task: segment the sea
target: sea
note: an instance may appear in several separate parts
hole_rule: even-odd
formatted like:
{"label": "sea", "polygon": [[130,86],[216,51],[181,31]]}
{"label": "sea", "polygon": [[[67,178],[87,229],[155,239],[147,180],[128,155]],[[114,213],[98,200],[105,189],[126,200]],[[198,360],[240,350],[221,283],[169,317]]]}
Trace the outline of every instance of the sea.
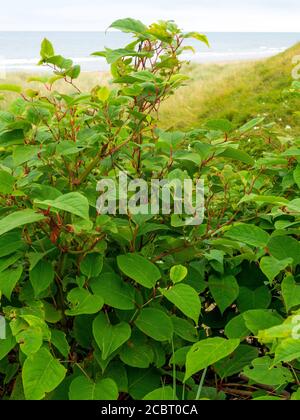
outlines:
{"label": "sea", "polygon": [[[102,50],[106,47],[111,48],[120,48],[130,42],[129,35],[114,31],[106,32],[6,32],[0,31],[0,67],[7,72],[40,72],[42,68],[37,66],[41,41],[45,36],[53,43],[56,53],[73,59],[74,63],[81,65],[82,71],[104,71],[108,69],[104,59],[99,57],[92,57],[90,53]],[[231,33],[227,32],[223,33],[213,32],[206,34],[210,42],[210,49],[200,42],[192,40],[190,44],[197,50],[195,54],[186,54],[185,59],[200,63],[211,63],[246,60],[255,60],[276,55],[300,41],[300,33],[263,33],[253,32]]]}

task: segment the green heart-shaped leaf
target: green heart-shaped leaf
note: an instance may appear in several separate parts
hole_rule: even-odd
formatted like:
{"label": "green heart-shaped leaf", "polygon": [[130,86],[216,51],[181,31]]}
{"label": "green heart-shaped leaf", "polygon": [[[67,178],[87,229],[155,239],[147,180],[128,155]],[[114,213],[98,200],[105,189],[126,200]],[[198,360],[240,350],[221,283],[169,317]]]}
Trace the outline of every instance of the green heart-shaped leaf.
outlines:
{"label": "green heart-shaped leaf", "polygon": [[102,357],[105,361],[109,356],[126,342],[128,341],[131,335],[131,329],[128,323],[122,322],[116,325],[111,325],[107,319],[104,313],[100,313],[96,318],[93,323],[93,334],[97,344],[102,352]]}

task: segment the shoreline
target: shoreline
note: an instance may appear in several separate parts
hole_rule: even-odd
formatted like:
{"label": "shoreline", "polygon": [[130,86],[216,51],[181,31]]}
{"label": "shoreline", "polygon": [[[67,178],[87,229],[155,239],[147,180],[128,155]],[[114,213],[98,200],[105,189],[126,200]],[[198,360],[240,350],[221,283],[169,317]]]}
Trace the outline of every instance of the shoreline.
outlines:
{"label": "shoreline", "polygon": [[[195,66],[196,67],[209,67],[218,66],[233,65],[231,66],[253,63],[260,62],[268,59],[275,56],[265,56],[267,57],[262,57],[242,59],[223,60],[217,61],[211,61],[201,62],[192,60],[187,63],[186,68]],[[13,76],[24,75],[28,76],[35,75],[33,76],[50,74],[53,72],[46,67],[38,66],[33,66],[32,69],[7,69],[4,67],[2,67],[2,72],[4,71],[7,76]],[[102,74],[104,75],[110,73],[109,65],[106,69],[101,68],[97,69],[87,69],[81,68],[81,75],[98,74]],[[74,64],[78,64],[75,61]]]}
{"label": "shoreline", "polygon": [[[240,53],[230,52],[223,53],[219,52],[198,52],[194,55],[188,55],[182,58],[192,65],[212,65],[217,64],[221,65],[238,63],[243,62],[255,62],[271,58],[285,51],[284,49],[278,49],[275,51],[238,52]],[[0,68],[8,74],[26,73],[31,74],[46,73],[50,72],[47,68],[37,65],[39,58],[17,59],[13,58],[9,59],[4,59],[0,57]],[[74,64],[81,66],[81,73],[101,72],[105,73],[109,71],[110,67],[105,61],[105,60],[98,57],[82,57],[72,58]]]}

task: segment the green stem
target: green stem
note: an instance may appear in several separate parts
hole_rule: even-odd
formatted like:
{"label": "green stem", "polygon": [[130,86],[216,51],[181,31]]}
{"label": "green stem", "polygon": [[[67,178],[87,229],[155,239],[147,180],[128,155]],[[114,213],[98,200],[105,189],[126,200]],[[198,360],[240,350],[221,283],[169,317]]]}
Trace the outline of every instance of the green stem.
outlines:
{"label": "green stem", "polygon": [[62,324],[65,328],[67,324],[67,319],[65,313],[65,308],[64,295],[63,288],[61,282],[65,269],[66,264],[67,254],[63,254],[60,259],[58,268],[58,272],[56,278],[56,282],[58,290],[59,296],[58,294],[59,300],[59,309],[61,310],[63,318],[62,320]]}
{"label": "green stem", "polygon": [[207,367],[203,372],[199,385],[196,397],[196,401],[198,401],[200,399],[202,390],[203,388],[204,383],[207,372]]}
{"label": "green stem", "polygon": [[79,184],[81,184],[88,176],[97,165],[101,159],[101,157],[98,153],[95,158],[91,161],[79,178]]}
{"label": "green stem", "polygon": [[174,358],[175,353],[173,337],[171,343],[172,344],[172,348],[173,364],[173,400],[176,400],[176,369],[175,356]]}
{"label": "green stem", "polygon": [[187,384],[183,383],[182,394],[182,401],[186,400],[185,399],[185,391],[186,385]]}

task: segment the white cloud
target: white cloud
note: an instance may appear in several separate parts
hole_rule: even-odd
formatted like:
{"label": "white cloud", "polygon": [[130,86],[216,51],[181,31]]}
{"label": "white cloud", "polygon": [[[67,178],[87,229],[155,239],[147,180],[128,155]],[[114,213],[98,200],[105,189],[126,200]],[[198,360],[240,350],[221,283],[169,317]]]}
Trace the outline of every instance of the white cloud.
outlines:
{"label": "white cloud", "polygon": [[7,0],[1,7],[0,26],[1,30],[105,30],[113,20],[129,16],[140,19],[148,23],[158,19],[175,19],[183,29],[196,29],[202,31],[279,31],[295,32],[299,31],[300,0],[250,0],[246,1],[236,0],[108,0],[46,0],[42,2],[38,0]]}

